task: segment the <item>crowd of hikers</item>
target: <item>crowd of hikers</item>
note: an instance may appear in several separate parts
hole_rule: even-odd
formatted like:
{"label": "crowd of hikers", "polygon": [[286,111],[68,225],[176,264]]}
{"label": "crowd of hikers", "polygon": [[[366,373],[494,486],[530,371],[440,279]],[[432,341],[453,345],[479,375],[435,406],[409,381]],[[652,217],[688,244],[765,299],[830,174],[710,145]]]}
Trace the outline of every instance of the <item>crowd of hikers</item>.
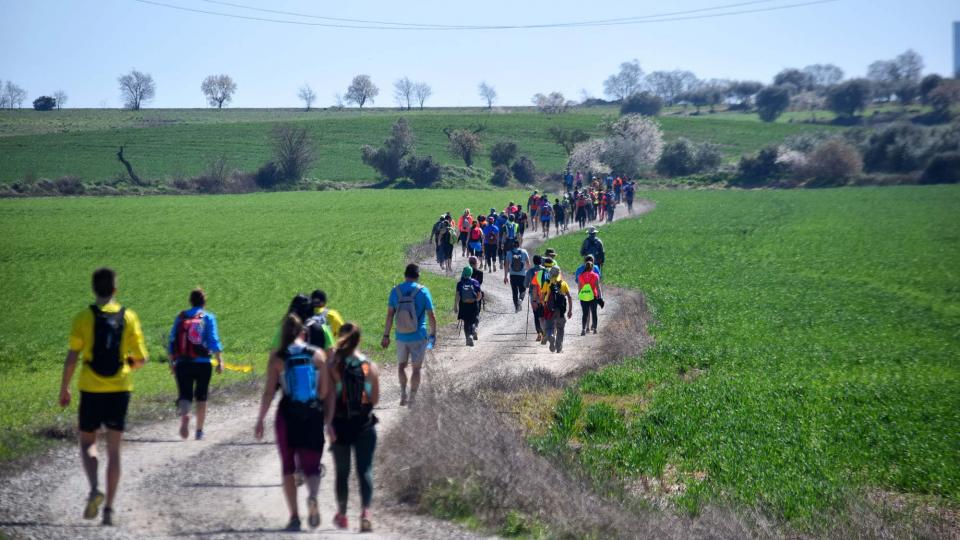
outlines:
{"label": "crowd of hikers", "polygon": [[[258,440],[264,436],[266,417],[277,393],[281,396],[275,413],[274,430],[281,463],[282,486],[290,517],[285,530],[296,531],[302,529],[297,498],[298,484],[307,484],[307,524],[314,529],[321,523],[317,500],[321,473],[320,460],[325,446],[329,447],[335,464],[336,528],[347,529],[348,484],[353,456],[361,494],[360,532],[373,530],[370,508],[373,494],[372,464],[377,441],[375,408],[380,398],[380,369],[361,350],[361,327],[327,306],[327,294],[318,288],[309,295],[300,292],[291,300],[272,344],[254,435]],[[539,232],[548,239],[551,223],[557,233],[568,229],[570,218],[586,213],[583,222],[610,218],[622,195],[631,209],[634,183],[613,178],[606,189],[596,178],[584,189],[579,172],[575,178],[568,173],[570,191],[553,202],[535,190],[527,202],[530,214],[511,201],[502,211],[476,217],[467,208],[457,220],[444,213],[431,233],[440,266],[450,272],[457,243],[466,262],[456,286],[454,304],[468,346],[474,346],[484,302],[484,272],[502,272],[504,284],[509,285],[515,310],[533,313],[537,340],[553,352],[562,353],[566,321],[573,316],[572,293],[551,249],[532,256],[522,247],[524,237]],[[81,460],[90,487],[82,514],[86,520],[101,516],[102,525],[114,525],[115,500],[121,473],[120,450],[132,388],[132,372],[149,361],[139,316],[116,300],[117,276],[111,268],[99,268],[92,274],[93,303],[74,317],[61,381],[59,403],[64,408],[72,402],[70,385],[79,363],[79,441]],[[180,438],[188,439],[193,410],[195,440],[203,440],[209,385],[213,374],[224,371],[223,347],[215,315],[207,310],[207,294],[200,288],[190,291],[187,308],[175,315],[166,345],[168,364],[176,383]],[[420,267],[409,263],[404,272],[404,280],[389,291],[381,348],[387,348],[395,339],[401,407],[415,404],[427,351],[435,347],[437,326],[430,289],[419,283]],[[601,289],[601,268],[605,261],[604,247],[595,227],[589,226],[580,253],[584,262],[573,275],[582,314],[581,335],[597,331],[597,306],[604,307]],[[107,453],[105,490],[100,490],[97,433],[105,427]]]}

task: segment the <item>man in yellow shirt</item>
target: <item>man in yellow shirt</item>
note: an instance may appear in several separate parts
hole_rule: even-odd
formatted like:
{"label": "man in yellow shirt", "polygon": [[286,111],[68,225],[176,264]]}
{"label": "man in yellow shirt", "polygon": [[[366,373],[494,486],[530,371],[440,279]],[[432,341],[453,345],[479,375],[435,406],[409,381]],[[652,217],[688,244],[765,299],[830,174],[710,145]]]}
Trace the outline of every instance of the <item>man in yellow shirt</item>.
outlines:
{"label": "man in yellow shirt", "polygon": [[148,357],[139,319],[134,312],[123,307],[114,300],[116,289],[116,273],[110,268],[100,268],[93,273],[92,284],[96,299],[94,304],[79,313],[73,321],[62,377],[59,401],[61,407],[69,406],[71,399],[70,385],[79,358],[81,365],[78,386],[80,392],[79,415],[79,441],[83,466],[91,488],[84,511],[84,519],[95,519],[105,496],[98,488],[98,459],[96,445],[97,433],[101,426],[106,427],[108,461],[106,477],[106,504],[103,510],[102,525],[113,525],[113,504],[120,477],[120,449],[132,384],[131,372],[144,365]]}
{"label": "man in yellow shirt", "polygon": [[549,348],[551,352],[561,353],[562,351],[566,320],[572,318],[572,300],[568,284],[562,279],[561,270],[558,265],[553,265],[547,272],[548,279],[540,287],[542,311],[542,326],[544,333],[541,343],[545,344],[549,342]]}
{"label": "man in yellow shirt", "polygon": [[[325,307],[328,299],[326,294],[323,290],[317,289],[311,293],[311,302],[313,306],[315,314],[323,316],[329,326],[333,336],[334,340],[339,339],[340,327],[344,324],[344,320],[340,313],[336,310]],[[331,343],[330,348],[334,347]]]}

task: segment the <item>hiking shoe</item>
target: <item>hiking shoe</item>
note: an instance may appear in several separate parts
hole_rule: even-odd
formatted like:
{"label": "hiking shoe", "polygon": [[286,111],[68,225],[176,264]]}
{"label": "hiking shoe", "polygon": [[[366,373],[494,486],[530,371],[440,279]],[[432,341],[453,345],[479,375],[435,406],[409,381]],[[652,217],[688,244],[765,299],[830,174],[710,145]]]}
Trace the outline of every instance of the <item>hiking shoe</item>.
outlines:
{"label": "hiking shoe", "polygon": [[408,402],[407,403],[407,398],[406,394],[401,394],[399,406],[406,406]]}
{"label": "hiking shoe", "polygon": [[110,507],[106,507],[103,509],[101,525],[106,526],[113,526],[114,524],[113,515],[113,511]]}
{"label": "hiking shoe", "polygon": [[593,334],[597,334],[597,328],[594,327],[592,330]]}
{"label": "hiking shoe", "polygon": [[475,331],[472,336],[473,340],[478,340],[478,335]]}
{"label": "hiking shoe", "polygon": [[284,531],[290,532],[301,531],[302,529],[300,520],[298,516],[294,516],[290,518],[288,523],[284,529]]}
{"label": "hiking shoe", "polygon": [[585,327],[581,332],[581,336],[585,336],[587,331]]}
{"label": "hiking shoe", "polygon": [[474,346],[474,342],[471,336],[467,336],[466,339],[466,345],[471,347]]}
{"label": "hiking shoe", "polygon": [[539,332],[538,331],[535,341],[541,341],[543,338],[543,334]]}
{"label": "hiking shoe", "polygon": [[555,347],[553,342],[554,341],[550,340],[549,345],[549,350],[550,352],[554,352],[555,351]]}
{"label": "hiking shoe", "polygon": [[197,430],[195,433],[195,440],[203,440],[204,436],[204,431],[202,430]]}
{"label": "hiking shoe", "polygon": [[318,505],[317,499],[314,497],[310,497],[307,499],[308,511],[308,523],[310,528],[313,529],[317,528],[319,525],[321,520]]}
{"label": "hiking shoe", "polygon": [[360,519],[361,523],[360,528],[361,533],[371,532],[373,531],[371,519],[368,513],[365,509],[361,514]]}
{"label": "hiking shoe", "polygon": [[83,514],[83,518],[89,520],[94,519],[98,515],[100,506],[104,501],[104,494],[98,490],[89,494]]}
{"label": "hiking shoe", "polygon": [[182,416],[180,425],[179,434],[182,439],[187,439],[189,435],[189,416]]}
{"label": "hiking shoe", "polygon": [[348,521],[346,515],[338,512],[333,519],[333,523],[337,529],[348,529]]}
{"label": "hiking shoe", "polygon": [[556,345],[555,352],[557,353],[561,353],[562,351],[562,345],[558,345],[557,347]]}

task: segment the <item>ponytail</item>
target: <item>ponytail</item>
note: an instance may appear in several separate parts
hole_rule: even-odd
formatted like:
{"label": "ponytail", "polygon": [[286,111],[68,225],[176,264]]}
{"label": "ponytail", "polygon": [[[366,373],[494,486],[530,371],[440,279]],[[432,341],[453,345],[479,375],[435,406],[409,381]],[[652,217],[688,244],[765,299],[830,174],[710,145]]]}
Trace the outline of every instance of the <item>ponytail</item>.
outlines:
{"label": "ponytail", "polygon": [[285,318],[282,324],[281,331],[281,339],[280,352],[285,351],[302,333],[304,329],[303,322],[296,314],[290,313]]}
{"label": "ponytail", "polygon": [[359,345],[361,338],[361,329],[357,323],[347,322],[341,326],[339,334],[339,339],[336,345],[334,354],[337,362],[345,362],[348,357],[354,354]]}

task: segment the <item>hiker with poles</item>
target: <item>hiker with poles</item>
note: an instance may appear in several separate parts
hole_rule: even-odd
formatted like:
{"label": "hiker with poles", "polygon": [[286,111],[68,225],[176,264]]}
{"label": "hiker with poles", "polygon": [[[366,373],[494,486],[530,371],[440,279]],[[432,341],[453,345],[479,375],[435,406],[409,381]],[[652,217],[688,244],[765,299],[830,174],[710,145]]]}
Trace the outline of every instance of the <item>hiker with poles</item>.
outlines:
{"label": "hiker with poles", "polygon": [[526,250],[521,248],[517,242],[513,241],[506,257],[506,263],[503,268],[504,274],[504,284],[509,284],[511,288],[512,297],[516,312],[519,312],[524,301],[526,288],[525,279],[528,271],[531,267],[529,254]]}
{"label": "hiker with poles", "polygon": [[457,315],[459,320],[463,321],[463,328],[467,346],[473,346],[477,337],[476,326],[483,295],[480,284],[477,280],[472,278],[473,270],[469,265],[462,270],[461,278],[456,287],[454,306],[454,311]]}
{"label": "hiker with poles", "polygon": [[[92,286],[95,302],[74,317],[70,333],[68,351],[65,357],[58,402],[61,407],[67,407],[72,400],[70,384],[79,361],[80,371],[78,386],[80,393],[78,416],[78,437],[82,463],[90,489],[82,518],[89,520],[96,518],[103,503],[102,524],[108,526],[114,525],[113,510],[121,474],[121,445],[132,387],[132,371],[142,367],[148,358],[140,321],[136,314],[116,301],[116,274],[111,268],[99,268],[92,274]],[[99,462],[97,447],[97,432],[105,426],[108,459],[106,467],[106,497],[99,487]]]}
{"label": "hiker with poles", "polygon": [[189,296],[190,308],[179,313],[175,318],[169,336],[167,350],[170,369],[176,380],[178,390],[177,411],[181,419],[179,434],[183,440],[189,436],[190,409],[196,399],[196,411],[195,440],[202,440],[204,435],[203,429],[206,415],[208,390],[213,370],[211,356],[217,360],[216,373],[223,373],[222,345],[219,335],[215,315],[205,310],[206,296],[202,288],[192,290]]}
{"label": "hiker with poles", "polygon": [[[421,369],[428,345],[435,344],[437,326],[433,302],[428,288],[418,283],[420,276],[420,266],[412,262],[405,269],[403,282],[391,289],[388,301],[384,332],[380,346],[385,349],[390,345],[390,331],[395,327],[395,337],[397,341],[398,376],[401,390],[400,405],[414,404],[421,377]],[[408,363],[412,365],[412,375],[410,379],[410,396],[408,402],[407,393],[407,375],[406,370]],[[429,321],[429,334],[427,327]]]}
{"label": "hiker with poles", "polygon": [[548,271],[545,283],[541,286],[542,326],[545,332],[540,344],[549,344],[549,350],[553,352],[562,353],[566,320],[572,318],[572,301],[568,285],[562,278],[559,265],[552,265]]}
{"label": "hiker with poles", "polygon": [[320,462],[326,434],[332,442],[335,438],[331,424],[334,411],[334,403],[324,351],[307,343],[307,331],[300,317],[289,312],[282,323],[279,347],[270,353],[266,379],[254,432],[255,438],[261,441],[265,430],[264,421],[279,383],[283,396],[278,406],[275,421],[275,434],[281,460],[283,490],[290,516],[285,531],[301,531],[297,496],[297,485],[295,477],[298,467],[304,476],[308,489],[308,524],[312,529],[320,525],[320,518],[317,496],[320,480]]}

